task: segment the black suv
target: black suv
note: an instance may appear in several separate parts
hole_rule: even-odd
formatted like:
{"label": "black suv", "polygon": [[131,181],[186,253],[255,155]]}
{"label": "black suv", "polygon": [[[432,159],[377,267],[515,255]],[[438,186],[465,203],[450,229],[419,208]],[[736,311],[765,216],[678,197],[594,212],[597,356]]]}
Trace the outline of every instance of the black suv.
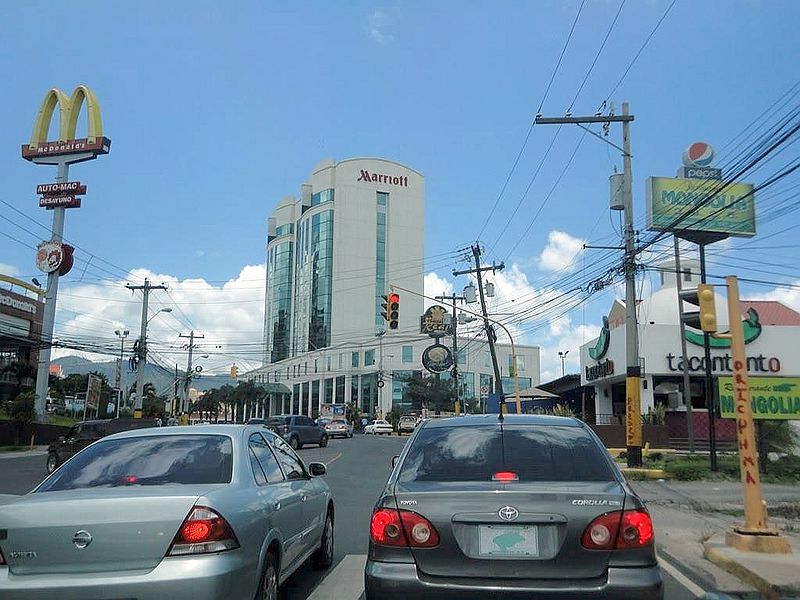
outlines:
{"label": "black suv", "polygon": [[299,415],[276,415],[268,418],[265,426],[282,436],[294,449],[298,449],[307,444],[318,444],[320,448],[327,446],[328,440],[328,436],[323,427],[319,426],[310,417]]}
{"label": "black suv", "polygon": [[51,473],[75,454],[94,442],[108,435],[119,432],[156,426],[155,420],[149,419],[118,418],[106,420],[90,420],[77,423],[65,434],[49,445],[47,463],[47,472]]}

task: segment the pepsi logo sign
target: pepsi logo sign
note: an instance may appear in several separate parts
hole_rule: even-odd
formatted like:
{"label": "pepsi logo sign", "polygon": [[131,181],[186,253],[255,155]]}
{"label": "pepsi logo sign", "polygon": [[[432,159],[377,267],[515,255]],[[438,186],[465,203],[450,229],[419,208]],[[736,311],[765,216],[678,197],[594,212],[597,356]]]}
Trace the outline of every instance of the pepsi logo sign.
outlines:
{"label": "pepsi logo sign", "polygon": [[714,149],[710,144],[703,142],[695,142],[689,146],[682,156],[683,164],[688,167],[707,167],[712,164],[715,154]]}

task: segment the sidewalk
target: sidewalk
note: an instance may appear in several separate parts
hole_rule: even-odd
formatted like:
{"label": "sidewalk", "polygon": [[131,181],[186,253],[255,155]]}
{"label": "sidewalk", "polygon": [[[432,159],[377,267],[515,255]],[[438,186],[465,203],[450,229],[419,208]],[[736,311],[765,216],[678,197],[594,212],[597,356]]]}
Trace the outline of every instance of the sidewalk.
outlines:
{"label": "sidewalk", "polygon": [[46,455],[48,452],[48,446],[44,445],[39,446],[35,446],[31,449],[16,451],[0,451],[0,460],[4,459],[28,457]]}
{"label": "sidewalk", "polygon": [[800,597],[800,538],[798,524],[800,513],[800,486],[772,485],[766,484],[762,487],[770,510],[770,526],[777,528],[791,540],[795,553],[788,555],[778,555],[741,552],[724,545],[724,533],[742,522],[743,509],[740,484],[736,482],[666,482],[636,481],[631,483],[645,501],[655,524],[657,552],[707,590],[739,594],[755,591],[763,593],[767,599]]}

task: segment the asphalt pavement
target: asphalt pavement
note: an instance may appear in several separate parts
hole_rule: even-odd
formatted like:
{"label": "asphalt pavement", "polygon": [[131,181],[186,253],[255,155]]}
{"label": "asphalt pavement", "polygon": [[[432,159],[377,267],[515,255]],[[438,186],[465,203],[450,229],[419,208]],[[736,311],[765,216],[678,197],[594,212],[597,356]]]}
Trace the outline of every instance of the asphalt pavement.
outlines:
{"label": "asphalt pavement", "polygon": [[[301,449],[299,453],[304,462],[320,461],[328,465],[327,481],[332,489],[336,505],[334,567],[330,570],[321,574],[306,565],[300,568],[286,584],[287,600],[357,600],[362,597],[363,566],[367,551],[369,524],[372,508],[390,472],[392,456],[399,454],[408,438],[400,437],[355,435],[352,439],[332,439],[326,448],[309,447]],[[44,478],[46,456],[39,455],[18,457],[0,461],[0,494],[25,494]],[[672,564],[662,557],[662,569],[666,585],[666,600],[691,600],[708,591],[687,576],[681,566]]]}

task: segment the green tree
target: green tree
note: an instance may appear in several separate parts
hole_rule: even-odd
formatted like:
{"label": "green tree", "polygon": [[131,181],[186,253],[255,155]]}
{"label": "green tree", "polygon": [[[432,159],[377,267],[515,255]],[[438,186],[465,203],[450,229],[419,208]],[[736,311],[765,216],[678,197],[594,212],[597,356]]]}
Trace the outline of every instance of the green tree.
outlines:
{"label": "green tree", "polygon": [[9,404],[9,418],[15,429],[15,445],[19,445],[23,430],[26,425],[35,421],[36,413],[34,408],[36,395],[34,391],[30,390],[21,392]]}
{"label": "green tree", "polygon": [[453,411],[456,395],[456,387],[453,379],[439,379],[435,377],[426,377],[416,374],[407,379],[407,386],[404,392],[404,398],[408,398],[411,402],[414,410],[418,411],[424,408],[429,410],[442,411]]}

